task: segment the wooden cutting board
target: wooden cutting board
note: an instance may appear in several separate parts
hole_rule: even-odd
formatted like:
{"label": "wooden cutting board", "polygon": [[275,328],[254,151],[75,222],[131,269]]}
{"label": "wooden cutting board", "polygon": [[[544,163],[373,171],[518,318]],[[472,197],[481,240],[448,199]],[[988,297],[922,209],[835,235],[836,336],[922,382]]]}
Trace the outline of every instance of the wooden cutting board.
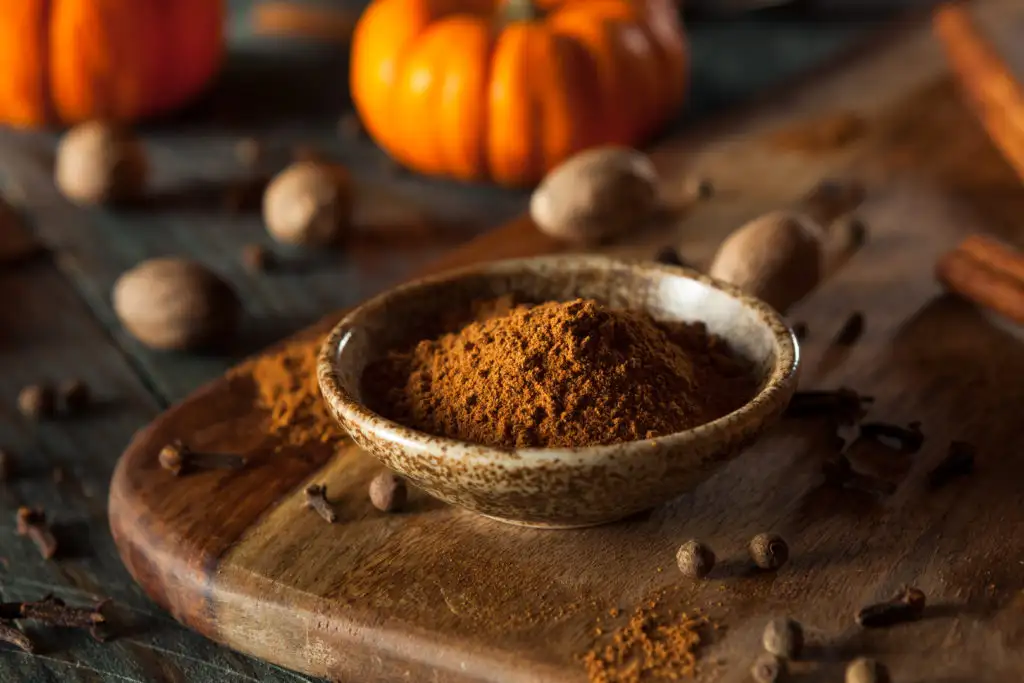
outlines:
{"label": "wooden cutting board", "polygon": [[[218,642],[293,669],[342,681],[561,683],[650,679],[586,669],[586,653],[602,653],[635,610],[655,612],[654,622],[698,609],[719,627],[704,630],[696,661],[701,680],[745,681],[768,616],[789,613],[804,623],[812,646],[809,661],[797,665],[802,681],[840,681],[844,660],[865,653],[888,662],[897,681],[1000,682],[1024,679],[1024,495],[1024,436],[1019,428],[1024,361],[1019,332],[942,293],[932,277],[933,262],[968,230],[989,229],[1020,242],[1024,197],[1015,178],[959,101],[929,24],[923,22],[899,31],[860,56],[741,116],[660,145],[653,156],[671,194],[693,173],[713,178],[719,193],[661,232],[639,235],[604,252],[645,257],[667,242],[678,242],[688,258],[704,264],[727,231],[765,211],[788,205],[822,178],[851,173],[867,182],[871,194],[863,209],[872,237],[862,251],[791,313],[811,330],[803,348],[804,388],[849,386],[877,397],[871,417],[900,422],[921,421],[927,438],[922,451],[910,456],[864,447],[851,453],[859,470],[870,470],[896,486],[891,496],[824,487],[820,470],[830,436],[818,425],[787,422],[693,492],[636,519],[595,529],[551,532],[518,528],[489,521],[414,494],[409,513],[378,514],[366,500],[366,488],[378,465],[349,444],[290,446],[267,434],[268,416],[255,407],[255,387],[244,369],[206,386],[138,434],[120,461],[110,492],[110,521],[122,558],[137,581],[177,619]],[[523,220],[468,244],[436,268],[556,251],[561,248]],[[915,584],[929,595],[925,620],[879,632],[861,632],[852,619],[858,606],[888,596],[903,583]],[[176,437],[201,450],[244,453],[253,463],[246,470],[172,477],[156,463],[160,447]],[[951,439],[971,440],[978,448],[977,472],[936,492],[925,491],[925,474],[944,456]],[[753,574],[744,559],[747,539],[767,529],[784,535],[792,546],[791,562],[776,574]],[[689,537],[702,538],[719,554],[719,568],[702,583],[683,579],[674,568],[674,549]],[[330,526],[303,507],[303,488],[324,481],[341,517]],[[866,332],[857,344],[840,354],[828,342],[854,309],[866,313]],[[331,316],[290,343],[314,345],[339,316]]]}
{"label": "wooden cutting board", "polygon": [[950,3],[936,14],[935,24],[937,33],[943,42],[954,73],[957,77],[963,95],[994,141],[1020,176],[1024,179],[1024,4],[1016,0],[977,0],[973,2]]}

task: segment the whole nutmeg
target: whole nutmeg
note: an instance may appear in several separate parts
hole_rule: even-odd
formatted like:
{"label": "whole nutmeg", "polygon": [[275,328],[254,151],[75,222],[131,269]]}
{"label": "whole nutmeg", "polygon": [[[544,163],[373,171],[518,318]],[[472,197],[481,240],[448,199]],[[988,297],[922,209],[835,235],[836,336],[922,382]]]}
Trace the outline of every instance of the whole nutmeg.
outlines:
{"label": "whole nutmeg", "polygon": [[351,225],[353,194],[351,180],[346,170],[338,165],[316,161],[301,161],[291,165],[273,179],[265,192],[263,200],[263,214],[268,233],[279,242],[292,245],[322,247],[341,241],[349,232]]}
{"label": "whole nutmeg", "polygon": [[[751,221],[732,233],[721,245],[708,271],[712,277],[727,282],[764,301],[783,313],[794,303],[805,296],[863,245],[866,237],[866,229],[863,223],[852,219],[849,214],[865,200],[865,189],[859,182],[827,179],[816,185],[793,209],[772,212]],[[841,217],[847,217],[839,226],[835,224]]]}
{"label": "whole nutmeg", "polygon": [[708,271],[709,276],[737,286],[745,292],[766,302],[780,312],[785,312],[790,306],[813,290],[823,277],[825,264],[824,247],[825,234],[822,227],[806,216],[788,211],[776,211],[753,220],[729,235],[719,248]]}
{"label": "whole nutmeg", "polygon": [[156,258],[143,262],[120,276],[113,289],[113,305],[118,318],[127,331],[148,347],[163,350],[191,350],[219,346],[230,340],[236,331],[241,314],[241,305],[237,296],[228,284],[201,264],[182,258]]}
{"label": "whole nutmeg", "polygon": [[530,201],[530,215],[540,230],[562,241],[583,245],[593,245],[642,226],[652,217],[659,205],[658,175],[649,157],[635,149],[611,146],[591,149],[570,158],[552,170],[535,190]]}
{"label": "whole nutmeg", "polygon": [[99,121],[93,121],[78,125],[70,130],[59,143],[55,165],[55,184],[68,199],[80,204],[104,204],[128,202],[139,198],[145,190],[148,173],[148,163],[143,145],[131,130],[116,124]]}

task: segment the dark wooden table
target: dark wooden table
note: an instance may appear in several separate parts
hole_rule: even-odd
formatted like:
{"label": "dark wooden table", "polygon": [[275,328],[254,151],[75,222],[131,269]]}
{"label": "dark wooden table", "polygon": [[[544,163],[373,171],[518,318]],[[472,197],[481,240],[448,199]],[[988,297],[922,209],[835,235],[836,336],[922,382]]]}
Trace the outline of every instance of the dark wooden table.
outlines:
{"label": "dark wooden table", "polygon": [[[115,461],[133,434],[162,410],[247,355],[335,309],[349,306],[390,284],[464,240],[523,211],[526,194],[426,180],[391,172],[383,154],[369,143],[341,141],[334,125],[347,104],[343,50],[252,37],[247,29],[250,0],[232,0],[231,56],[223,80],[207,99],[182,116],[145,130],[156,172],[157,192],[170,196],[198,182],[217,188],[244,174],[232,151],[239,138],[253,133],[269,141],[271,155],[283,163],[295,143],[313,143],[352,168],[361,187],[358,214],[361,234],[350,251],[319,257],[305,269],[255,276],[245,272],[238,255],[243,243],[269,242],[257,215],[226,214],[216,202],[167,202],[153,210],[115,213],[79,209],[65,202],[52,186],[50,166],[56,135],[0,130],[0,187],[23,200],[28,226],[47,251],[35,258],[0,265],[0,446],[17,455],[21,473],[0,492],[0,596],[3,600],[32,599],[51,593],[76,604],[102,595],[113,599],[129,631],[113,643],[96,644],[85,634],[32,629],[45,648],[34,657],[0,645],[0,681],[283,681],[311,679],[226,650],[178,626],[147,599],[122,568],[106,525],[107,486]],[[150,352],[120,331],[108,298],[117,275],[146,257],[185,254],[209,264],[233,283],[245,302],[247,330],[237,348],[225,356],[188,356]],[[875,17],[812,24],[784,11],[729,22],[714,22],[693,26],[694,100],[679,126],[735,104],[839,53],[882,19]],[[97,392],[99,407],[85,418],[35,425],[20,417],[14,404],[19,388],[36,381],[82,378]],[[30,543],[15,534],[14,513],[21,504],[42,505],[51,515],[69,552],[59,561],[43,561]]]}

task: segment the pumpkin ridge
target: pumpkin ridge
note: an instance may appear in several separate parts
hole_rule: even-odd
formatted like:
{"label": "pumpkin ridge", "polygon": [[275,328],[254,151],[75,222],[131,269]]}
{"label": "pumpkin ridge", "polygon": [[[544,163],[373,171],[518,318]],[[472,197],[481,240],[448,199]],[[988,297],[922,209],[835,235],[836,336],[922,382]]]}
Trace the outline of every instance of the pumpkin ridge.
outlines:
{"label": "pumpkin ridge", "polygon": [[[423,92],[417,96],[407,91],[404,100],[409,106],[402,107],[405,113],[404,124],[406,146],[414,151],[411,155],[414,169],[424,173],[439,167],[448,167],[442,137],[441,103],[448,60],[452,58],[453,52],[445,41],[445,35],[450,15],[438,19],[427,26],[416,38],[406,56],[401,87],[411,88],[417,72],[426,72],[430,77]],[[414,112],[419,112],[419,117],[415,116]]]}
{"label": "pumpkin ridge", "polygon": [[449,16],[443,21],[451,44],[462,44],[465,50],[472,50],[475,56],[469,57],[464,51],[446,50],[437,65],[441,76],[438,86],[438,98],[433,104],[437,112],[433,132],[438,138],[438,158],[435,168],[443,170],[464,181],[478,180],[486,176],[483,140],[486,136],[487,93],[494,42],[494,30],[489,19],[467,14]]}
{"label": "pumpkin ridge", "polygon": [[423,22],[416,32],[410,34],[405,42],[396,49],[393,71],[395,75],[385,99],[386,105],[382,110],[388,119],[383,127],[399,131],[385,148],[389,156],[406,166],[419,170],[419,166],[416,162],[417,153],[409,154],[407,150],[406,133],[402,124],[395,122],[407,119],[411,121],[416,112],[409,112],[396,104],[401,101],[401,86],[404,82],[411,55],[414,54],[416,46],[439,18],[437,14],[430,14],[429,18]]}

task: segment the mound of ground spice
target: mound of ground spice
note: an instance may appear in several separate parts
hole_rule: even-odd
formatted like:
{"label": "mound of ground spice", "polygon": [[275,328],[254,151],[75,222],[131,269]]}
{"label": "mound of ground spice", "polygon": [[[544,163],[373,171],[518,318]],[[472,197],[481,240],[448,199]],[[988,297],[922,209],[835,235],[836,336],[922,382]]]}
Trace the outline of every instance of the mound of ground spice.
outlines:
{"label": "mound of ground spice", "polygon": [[362,379],[363,394],[371,408],[390,419],[428,433],[496,447],[573,447],[614,443],[661,436],[705,423],[738,408],[752,396],[756,387],[750,368],[700,323],[659,323],[645,313],[609,308],[591,300],[513,306],[508,298],[477,303],[477,318],[456,331],[391,354],[369,366]]}
{"label": "mound of ground spice", "polygon": [[316,372],[319,350],[324,339],[318,337],[311,340],[292,341],[237,368],[228,374],[231,379],[250,379],[255,383],[257,407],[269,413],[269,432],[279,439],[278,448],[304,446],[312,442],[333,443],[344,439],[344,433],[331,417],[321,397]]}
{"label": "mound of ground spice", "polygon": [[[656,595],[637,608],[626,623],[606,634],[600,627],[596,632],[600,638],[582,658],[589,683],[640,683],[644,681],[674,681],[694,677],[697,672],[697,655],[703,639],[702,634],[712,625],[707,616],[699,611],[681,612],[661,604],[660,597]],[[618,610],[612,610],[611,616],[617,616]]]}

